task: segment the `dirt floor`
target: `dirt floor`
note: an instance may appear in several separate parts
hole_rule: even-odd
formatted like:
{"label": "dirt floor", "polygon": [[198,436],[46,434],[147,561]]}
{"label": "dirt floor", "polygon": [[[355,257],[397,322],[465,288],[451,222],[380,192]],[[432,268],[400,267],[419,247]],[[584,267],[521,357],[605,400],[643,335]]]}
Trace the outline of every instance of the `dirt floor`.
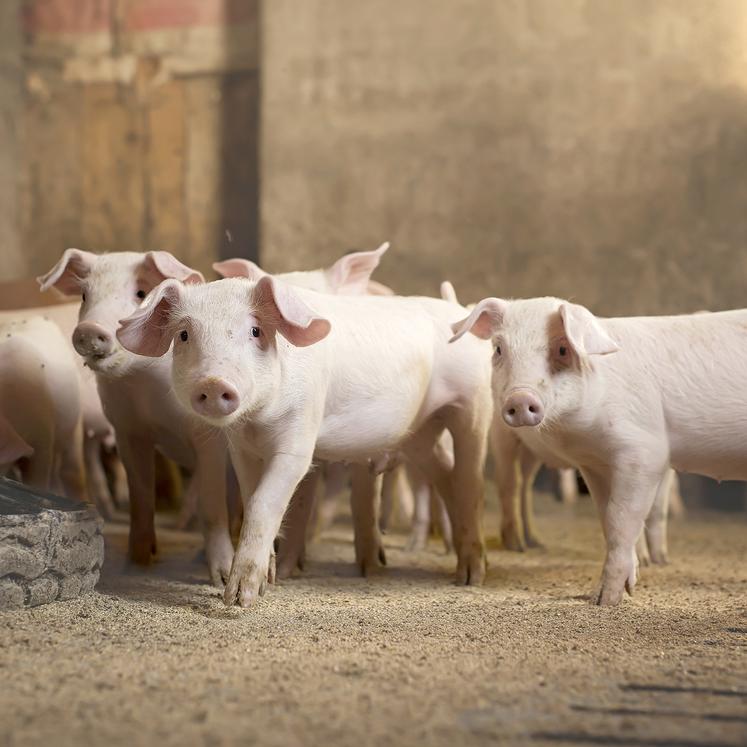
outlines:
{"label": "dirt floor", "polygon": [[[603,552],[600,531],[587,500],[568,508],[546,499],[538,502],[539,524],[548,549],[519,554],[490,549],[488,578],[484,588],[456,588],[450,583],[454,559],[444,556],[436,539],[425,553],[403,553],[404,536],[387,535],[388,569],[371,581],[354,576],[350,530],[341,524],[312,547],[306,573],[273,589],[254,610],[225,609],[199,561],[199,539],[194,535],[161,529],[161,561],[147,573],[125,572],[125,526],[108,528],[107,561],[98,592],[83,599],[0,615],[0,747],[27,745],[361,745],[604,744],[679,747],[747,744],[747,516],[694,514],[671,525],[671,565],[645,570],[634,597],[615,609],[591,607],[581,595],[593,588]],[[497,518],[491,510],[487,529],[496,534]]]}

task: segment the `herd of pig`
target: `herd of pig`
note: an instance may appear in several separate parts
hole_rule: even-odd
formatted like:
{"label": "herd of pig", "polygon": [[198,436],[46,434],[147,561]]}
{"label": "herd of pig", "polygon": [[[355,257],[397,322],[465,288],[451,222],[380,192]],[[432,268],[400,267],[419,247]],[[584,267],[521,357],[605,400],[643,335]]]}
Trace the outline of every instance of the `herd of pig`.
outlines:
{"label": "herd of pig", "polygon": [[502,514],[502,539],[509,550],[535,545],[530,488],[539,465],[579,469],[600,514],[607,552],[594,603],[617,604],[636,584],[640,559],[666,560],[666,515],[674,469],[724,479],[747,480],[747,398],[742,381],[747,363],[747,310],[663,317],[601,319],[581,305],[550,297],[521,300],[483,299],[469,308],[459,304],[450,283],[443,283],[440,298],[399,296],[369,278],[388,246],[378,250],[348,254],[327,269],[270,276],[248,260],[227,260],[213,266],[223,279],[211,282],[166,252],[96,254],[69,248],[39,284],[81,299],[74,319],[70,304],[44,310],[44,317],[20,312],[0,316],[0,463],[6,472],[16,466],[28,483],[85,498],[85,479],[97,497],[109,488],[100,462],[101,446],[115,442],[126,476],[130,510],[129,558],[148,565],[156,551],[154,458],[157,450],[191,472],[188,494],[197,507],[211,580],[223,590],[225,604],[252,605],[270,583],[303,565],[305,537],[320,477],[344,466],[349,475],[356,561],[364,575],[385,562],[379,513],[387,479],[404,469],[418,495],[438,495],[447,516],[443,521],[457,558],[456,583],[481,584],[487,571],[482,521],[486,451],[491,444]]}

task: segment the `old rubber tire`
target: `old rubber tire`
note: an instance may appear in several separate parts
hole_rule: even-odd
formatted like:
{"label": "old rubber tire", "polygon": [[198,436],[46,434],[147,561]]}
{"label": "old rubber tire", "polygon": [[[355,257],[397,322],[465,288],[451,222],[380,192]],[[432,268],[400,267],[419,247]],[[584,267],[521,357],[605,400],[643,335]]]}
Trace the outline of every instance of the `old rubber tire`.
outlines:
{"label": "old rubber tire", "polygon": [[50,494],[38,492],[12,480],[0,479],[0,610],[34,606],[58,600],[68,600],[92,591],[97,583],[104,556],[103,521],[93,507]]}

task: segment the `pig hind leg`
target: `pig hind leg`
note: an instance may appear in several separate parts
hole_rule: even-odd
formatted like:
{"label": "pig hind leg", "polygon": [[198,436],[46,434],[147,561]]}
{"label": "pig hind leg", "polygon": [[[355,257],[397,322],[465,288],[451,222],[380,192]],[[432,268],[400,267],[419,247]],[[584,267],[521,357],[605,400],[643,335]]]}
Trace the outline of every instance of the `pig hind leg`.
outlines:
{"label": "pig hind leg", "polygon": [[675,474],[672,469],[668,469],[661,481],[657,490],[653,506],[646,519],[644,534],[651,562],[655,564],[666,564],[668,560],[667,533],[667,525],[669,510],[669,505]]}
{"label": "pig hind leg", "polygon": [[101,439],[96,435],[84,437],[84,460],[90,499],[91,498],[104,518],[109,520],[113,517],[114,509],[112,498],[102,460],[102,446]]}
{"label": "pig hind leg", "polygon": [[373,474],[366,464],[352,464],[351,469],[352,486],[351,493],[351,506],[353,518],[356,564],[365,578],[382,565],[387,565],[380,529],[379,518],[382,476]]}
{"label": "pig hind leg", "polygon": [[303,570],[305,561],[306,543],[306,535],[314,506],[320,473],[318,469],[313,467],[303,479],[296,489],[286,512],[277,545],[277,577],[281,579],[290,577],[295,569]]}

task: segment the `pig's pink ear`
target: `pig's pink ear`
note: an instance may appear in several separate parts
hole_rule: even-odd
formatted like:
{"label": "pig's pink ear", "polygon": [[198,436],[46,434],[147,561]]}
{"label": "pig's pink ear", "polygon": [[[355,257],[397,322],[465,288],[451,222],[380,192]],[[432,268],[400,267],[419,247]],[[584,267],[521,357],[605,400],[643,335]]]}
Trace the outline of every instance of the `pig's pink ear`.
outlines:
{"label": "pig's pink ear", "polygon": [[587,309],[579,304],[563,303],[559,308],[559,312],[564,328],[566,336],[569,342],[579,356],[590,355],[604,355],[616,352],[620,348],[602,327],[596,317]]}
{"label": "pig's pink ear", "polygon": [[148,251],[144,256],[141,269],[149,286],[154,287],[166,279],[175,279],[187,284],[200,284],[205,282],[204,277],[200,272],[183,264],[170,253],[165,251]]}
{"label": "pig's pink ear", "polygon": [[257,281],[267,273],[252,261],[241,258],[234,258],[214,263],[212,267],[222,278],[242,277]]}
{"label": "pig's pink ear", "polygon": [[329,268],[324,272],[333,292],[340,294],[355,295],[367,293],[370,276],[377,267],[382,256],[389,249],[389,242],[384,242],[376,250],[351,253],[339,259]]}
{"label": "pig's pink ear", "polygon": [[0,416],[0,464],[7,465],[12,464],[21,458],[31,456],[34,452],[33,448],[19,435],[8,421],[4,417]]}
{"label": "pig's pink ear", "polygon": [[169,350],[174,334],[174,324],[172,320],[172,311],[181,302],[182,286],[179,281],[170,279],[163,282],[148,295],[141,306],[128,318],[121,320],[116,335],[119,341],[125,349],[135,354],[150,357],[160,357]]}
{"label": "pig's pink ear", "polygon": [[36,278],[40,286],[40,290],[45,291],[52,287],[66,295],[76,295],[80,293],[83,280],[89,273],[98,256],[90,252],[83,251],[74,248],[66,249],[60,259],[50,271]]}
{"label": "pig's pink ear", "polygon": [[255,313],[260,320],[276,328],[278,332],[292,344],[298,347],[305,347],[319,342],[329,334],[331,327],[330,322],[317,314],[286,284],[269,275],[265,275],[255,284],[252,301]]}
{"label": "pig's pink ear", "polygon": [[501,324],[507,307],[507,302],[497,298],[485,298],[475,305],[468,317],[451,325],[454,335],[449,341],[453,343],[469,331],[481,339],[490,339]]}

